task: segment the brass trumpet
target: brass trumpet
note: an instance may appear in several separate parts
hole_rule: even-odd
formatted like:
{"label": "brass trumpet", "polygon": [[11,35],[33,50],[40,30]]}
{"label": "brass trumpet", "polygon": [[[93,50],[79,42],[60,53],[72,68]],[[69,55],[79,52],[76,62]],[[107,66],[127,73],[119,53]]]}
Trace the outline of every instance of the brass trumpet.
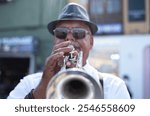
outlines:
{"label": "brass trumpet", "polygon": [[[86,73],[82,67],[82,63],[83,53],[81,50],[78,55],[78,57],[74,57],[72,53],[73,52],[70,52],[70,56],[66,56],[64,59],[64,65],[61,69],[60,72],[55,75],[50,81],[47,87],[46,96],[47,99],[103,99],[103,93],[102,86],[99,84],[98,84],[96,80],[88,74]],[[68,60],[74,63],[76,63],[76,67],[72,68],[66,68],[66,63]]]}

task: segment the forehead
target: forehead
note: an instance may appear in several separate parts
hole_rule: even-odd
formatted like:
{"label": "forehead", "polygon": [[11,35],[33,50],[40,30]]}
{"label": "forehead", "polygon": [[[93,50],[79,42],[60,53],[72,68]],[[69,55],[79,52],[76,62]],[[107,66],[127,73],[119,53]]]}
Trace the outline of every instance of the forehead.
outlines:
{"label": "forehead", "polygon": [[86,23],[85,23],[81,21],[61,21],[55,26],[58,27],[65,27],[69,28],[76,27],[84,28],[89,30],[88,24],[87,26]]}

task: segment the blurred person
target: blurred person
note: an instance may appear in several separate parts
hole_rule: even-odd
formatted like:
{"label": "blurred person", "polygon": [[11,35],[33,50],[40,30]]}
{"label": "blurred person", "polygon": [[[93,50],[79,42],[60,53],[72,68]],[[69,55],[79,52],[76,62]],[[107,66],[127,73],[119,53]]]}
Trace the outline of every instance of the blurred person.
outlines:
{"label": "blurred person", "polygon": [[[87,73],[92,76],[95,81],[100,84],[99,79],[99,75],[104,78],[103,79],[103,85],[104,99],[130,99],[130,97],[124,81],[117,77],[113,75],[109,74],[105,74],[98,71],[88,63],[88,59],[89,53],[93,46],[94,40],[93,36],[96,32],[98,29],[96,25],[92,22],[90,21],[89,16],[85,8],[84,8],[78,4],[74,3],[68,3],[62,10],[58,17],[58,19],[53,21],[48,24],[48,29],[50,33],[54,36],[54,43],[52,51],[45,63],[44,69],[42,73],[37,73],[25,76],[16,87],[12,90],[7,98],[10,99],[45,99],[46,97],[46,91],[49,81],[59,72],[60,72],[62,66],[61,63],[66,55],[73,51],[75,56],[81,51],[83,51],[83,63],[82,67],[86,73]],[[75,65],[68,61],[66,64],[66,68],[71,68]]]}

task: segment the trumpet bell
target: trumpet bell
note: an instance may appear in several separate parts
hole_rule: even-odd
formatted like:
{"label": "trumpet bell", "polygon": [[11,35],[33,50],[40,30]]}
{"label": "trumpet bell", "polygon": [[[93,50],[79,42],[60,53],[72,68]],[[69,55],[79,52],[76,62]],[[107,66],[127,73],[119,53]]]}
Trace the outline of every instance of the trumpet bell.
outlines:
{"label": "trumpet bell", "polygon": [[48,99],[103,99],[103,93],[102,86],[98,84],[96,80],[82,70],[78,68],[72,68],[68,69],[64,70],[66,71],[62,71],[55,75],[49,83],[47,88],[46,97]]}

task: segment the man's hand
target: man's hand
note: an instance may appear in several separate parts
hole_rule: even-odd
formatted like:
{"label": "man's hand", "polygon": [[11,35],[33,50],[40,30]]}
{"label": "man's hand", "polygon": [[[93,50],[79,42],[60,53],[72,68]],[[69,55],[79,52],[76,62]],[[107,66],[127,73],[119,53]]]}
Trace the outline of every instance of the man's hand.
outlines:
{"label": "man's hand", "polygon": [[[71,43],[70,41],[67,41],[57,44],[54,45],[51,55],[47,58],[44,69],[41,81],[40,82],[36,89],[33,92],[33,94],[36,99],[45,99],[46,97],[46,92],[47,86],[52,77],[59,72],[64,62],[64,57],[70,53],[73,49],[72,47],[68,47]],[[72,64],[68,62],[66,63],[67,67],[72,67]],[[77,54],[76,51],[75,54]]]}

